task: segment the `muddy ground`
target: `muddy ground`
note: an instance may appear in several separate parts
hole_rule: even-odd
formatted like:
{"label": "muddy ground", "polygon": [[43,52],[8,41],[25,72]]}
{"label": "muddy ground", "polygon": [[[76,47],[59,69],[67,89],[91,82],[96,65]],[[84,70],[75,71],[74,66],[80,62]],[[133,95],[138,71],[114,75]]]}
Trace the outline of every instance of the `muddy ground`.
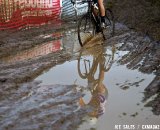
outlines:
{"label": "muddy ground", "polygon": [[148,35],[154,39],[158,41],[160,41],[160,2],[156,0],[140,0],[142,1],[137,0],[131,1],[133,0],[121,0],[123,1],[115,0],[107,0],[110,2],[105,6],[108,6],[112,8],[114,13],[115,19],[120,22],[124,23],[126,25],[130,28],[136,30],[145,34]]}
{"label": "muddy ground", "polygon": [[[51,129],[58,130],[63,129],[65,130],[76,129],[81,122],[83,117],[87,112],[87,110],[80,109],[77,103],[80,96],[83,96],[82,92],[75,89],[76,84],[70,85],[50,85],[46,86],[42,85],[38,82],[32,81],[39,75],[40,75],[55,65],[64,63],[66,61],[70,61],[78,58],[79,50],[81,49],[75,37],[75,26],[68,27],[65,25],[56,27],[51,25],[44,26],[39,28],[19,31],[1,31],[0,34],[0,129],[15,129],[13,130],[22,129]],[[154,95],[156,97],[148,103],[145,107],[151,107],[154,114],[160,115],[160,47],[159,43],[152,40],[147,36],[136,32],[117,22],[116,27],[116,35],[106,40],[102,46],[115,45],[121,43],[117,48],[118,50],[129,51],[125,56],[121,57],[118,63],[126,66],[130,69],[137,69],[143,73],[154,74],[156,77],[145,90],[145,94],[144,101],[148,99]],[[35,57],[22,60],[12,60],[13,57],[26,51],[43,44],[49,42],[62,39],[62,48],[49,54],[36,56]],[[61,33],[58,36],[52,35],[54,33]]]}

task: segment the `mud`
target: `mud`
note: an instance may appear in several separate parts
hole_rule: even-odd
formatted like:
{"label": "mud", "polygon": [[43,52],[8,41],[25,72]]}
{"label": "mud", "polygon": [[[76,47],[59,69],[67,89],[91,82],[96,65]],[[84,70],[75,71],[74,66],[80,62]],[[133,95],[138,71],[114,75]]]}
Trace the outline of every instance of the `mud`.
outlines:
{"label": "mud", "polygon": [[81,122],[81,118],[83,117],[84,111],[78,109],[78,104],[77,106],[78,99],[82,96],[80,92],[75,91],[75,85],[54,85],[42,86],[38,84],[41,82],[32,82],[30,83],[24,84],[20,87],[18,89],[14,94],[10,94],[10,99],[5,100],[1,101],[0,106],[1,106],[0,115],[0,123],[1,129],[11,129],[15,130],[20,129],[30,129],[34,130],[39,129],[54,129],[56,130],[61,129],[65,130],[66,129],[75,129],[80,122]]}
{"label": "mud", "polygon": [[61,37],[61,33],[62,33],[67,30],[76,26],[76,24],[75,24],[60,23],[56,25],[50,24],[46,24],[48,25],[41,26],[37,28],[28,28],[20,30],[10,30],[0,31],[0,57],[2,57],[7,56],[12,54],[16,54],[17,51],[20,51],[31,48],[37,45],[51,41],[56,39],[60,37]]}
{"label": "mud", "polygon": [[[67,61],[73,61],[78,59],[80,47],[75,36],[75,25],[72,24],[70,28],[65,25],[57,27],[49,25],[36,29],[25,30],[12,32],[1,32],[0,35],[1,39],[0,46],[0,94],[0,129],[11,129],[15,130],[20,129],[52,129],[56,130],[65,129],[69,130],[76,129],[83,121],[84,117],[88,111],[79,107],[78,103],[80,97],[84,96],[81,90],[74,89],[79,85],[73,84],[67,85],[57,84],[47,85],[41,84],[41,81],[34,81],[35,78],[50,70],[51,68],[64,63]],[[104,42],[101,40],[96,41],[96,37],[91,40],[85,49],[93,48],[99,45],[103,47],[111,46],[115,46],[117,50],[129,52],[122,56],[124,57],[119,56],[117,61],[114,61],[120,65],[126,65],[130,69],[138,70],[143,73],[154,74],[156,78],[145,88],[143,103],[154,96],[154,98],[144,106],[151,107],[154,114],[159,115],[160,113],[160,92],[160,79],[159,81],[160,73],[160,47],[158,42],[152,41],[149,37],[131,30],[122,24],[116,23],[116,32],[115,36],[108,39]],[[127,81],[116,85],[125,91],[134,87],[139,87],[139,84],[144,80],[140,78],[133,82]],[[50,43],[57,43],[61,45],[56,49],[55,47],[54,51],[41,53],[35,48],[47,47],[42,45]],[[133,118],[139,114],[135,112],[129,115]],[[95,53],[95,51],[90,50],[88,55],[92,55],[90,53]],[[121,117],[127,115],[122,113]],[[37,53],[32,54],[33,50]],[[101,36],[96,36],[101,39]]]}
{"label": "mud", "polygon": [[160,3],[159,1],[153,1],[145,0],[137,1],[139,0],[132,1],[124,0],[120,1],[116,0],[108,0],[107,6],[111,7],[114,13],[115,19],[120,22],[124,23],[126,25],[130,28],[140,32],[142,32],[149,36],[158,41],[160,41]]}
{"label": "mud", "polygon": [[150,104],[149,106],[152,106],[154,110],[152,111],[156,114],[159,115],[160,102],[159,98],[160,84],[160,61],[160,49],[159,42],[152,41],[149,37],[141,35],[140,34],[135,32],[131,32],[131,33],[126,34],[124,38],[123,39],[118,42],[120,42],[124,43],[120,48],[120,50],[124,50],[129,51],[129,53],[122,57],[119,61],[120,64],[126,64],[127,68],[132,69],[137,69],[141,72],[150,74],[153,73],[157,76],[155,78],[145,90],[146,92],[144,99],[145,100],[149,99],[150,97],[154,95],[158,95]]}

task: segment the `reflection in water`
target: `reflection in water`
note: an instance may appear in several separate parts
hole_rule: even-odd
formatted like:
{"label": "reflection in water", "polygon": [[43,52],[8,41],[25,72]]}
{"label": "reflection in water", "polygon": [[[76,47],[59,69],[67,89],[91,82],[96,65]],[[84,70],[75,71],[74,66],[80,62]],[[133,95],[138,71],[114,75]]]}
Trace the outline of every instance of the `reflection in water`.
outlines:
{"label": "reflection in water", "polygon": [[60,16],[61,10],[61,4],[60,0],[0,0],[0,30],[5,29],[18,28],[26,26],[30,27],[31,26],[40,25],[46,23],[53,20],[57,22],[58,22]]}
{"label": "reflection in water", "polygon": [[[90,56],[93,58],[89,59],[86,59],[88,58],[82,55],[84,54],[82,51],[78,60],[78,70],[79,76],[83,79],[87,79],[88,83],[87,90],[89,90],[91,94],[91,97],[87,103],[83,97],[80,98],[79,103],[81,107],[87,106],[88,108],[89,106],[89,111],[88,115],[90,119],[88,120],[96,121],[98,118],[99,117],[104,114],[105,110],[106,99],[108,95],[108,91],[106,87],[103,82],[105,72],[109,71],[113,62],[115,50],[114,46],[112,49],[112,54],[107,54],[106,50],[101,46],[99,46],[98,49],[96,47],[97,52],[96,54],[94,49],[94,53]],[[98,75],[96,78],[95,75]]]}
{"label": "reflection in water", "polygon": [[56,35],[58,36],[58,39],[57,40],[54,40],[49,42],[35,47],[24,51],[20,52],[15,55],[12,55],[3,59],[2,60],[6,62],[12,63],[13,62],[21,61],[29,59],[32,59],[39,56],[44,56],[51,53],[58,51],[61,49],[62,39],[59,39],[59,37],[60,36],[62,35],[60,34],[58,35],[56,34],[51,34],[55,37]]}
{"label": "reflection in water", "polygon": [[[150,110],[150,108],[144,108],[144,104],[141,101],[144,95],[144,88],[154,79],[154,75],[148,75],[140,73],[136,70],[130,70],[123,66],[119,65],[116,61],[118,61],[120,57],[124,56],[128,52],[124,51],[118,51],[117,49],[115,54],[114,52],[114,63],[112,64],[111,60],[107,60],[113,58],[112,53],[110,45],[105,48],[108,55],[105,55],[101,49],[95,45],[95,48],[89,49],[83,51],[80,57],[80,68],[83,78],[80,75],[77,71],[77,63],[78,61],[74,59],[68,62],[66,62],[60,65],[55,66],[48,71],[49,72],[44,73],[36,79],[42,81],[42,85],[61,84],[65,85],[76,84],[79,86],[75,88],[82,90],[85,95],[84,97],[78,98],[78,104],[83,98],[82,106],[80,107],[84,110],[84,114],[80,113],[74,120],[79,120],[82,115],[83,117],[83,124],[79,126],[78,130],[87,130],[91,129],[102,130],[110,130],[114,129],[115,124],[155,124],[159,124],[159,117],[154,115]],[[105,113],[97,118],[90,115],[94,111],[100,107],[100,105],[90,106],[89,101],[90,103],[91,99],[95,100],[92,94],[92,89],[97,95],[97,90],[94,91],[94,87],[92,87],[94,82],[90,82],[93,80],[87,80],[92,78],[96,80],[96,79],[101,79],[101,83],[103,84],[102,88],[107,87],[103,93],[107,95],[107,89],[109,94],[106,104],[104,102],[105,108],[106,108]],[[94,59],[99,57],[97,56],[102,57],[106,56],[104,60],[97,60],[98,64],[95,68],[96,72],[92,72],[91,78],[85,77],[85,71],[89,72],[88,66],[90,62],[90,68],[92,68]],[[108,72],[104,74],[101,78],[99,78],[100,69],[99,65],[108,62],[106,61],[110,61],[110,66],[112,65]],[[136,87],[135,85],[124,91],[118,86],[116,84],[122,85],[126,83],[134,83],[142,79],[146,79],[139,83],[139,87]],[[68,121],[74,117],[72,115],[71,117]],[[86,69],[84,68],[86,63]],[[86,87],[80,87],[82,86],[88,86]],[[75,124],[72,122],[73,126]],[[102,62],[105,61],[107,62]],[[104,98],[99,98],[102,99]],[[96,125],[95,123],[96,120]]]}

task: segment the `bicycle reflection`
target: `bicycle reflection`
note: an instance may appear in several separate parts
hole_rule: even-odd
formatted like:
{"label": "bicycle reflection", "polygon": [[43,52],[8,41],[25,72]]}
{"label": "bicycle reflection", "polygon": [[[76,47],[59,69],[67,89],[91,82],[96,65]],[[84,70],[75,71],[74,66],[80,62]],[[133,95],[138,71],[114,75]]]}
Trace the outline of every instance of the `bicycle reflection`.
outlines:
{"label": "bicycle reflection", "polygon": [[112,51],[109,55],[102,45],[98,47],[92,49],[94,50],[90,50],[89,53],[90,56],[86,56],[88,52],[87,51],[83,52],[80,53],[80,56],[78,60],[78,70],[79,76],[83,79],[87,79],[88,83],[87,87],[86,88],[90,93],[91,94],[91,98],[90,98],[87,103],[83,97],[82,96],[79,100],[79,103],[81,107],[85,107],[89,108],[88,116],[91,118],[96,118],[96,119],[105,113],[105,108],[106,100],[108,96],[108,92],[107,88],[104,84],[103,82],[105,77],[105,72],[109,71],[113,63],[115,50],[115,47],[112,47]]}

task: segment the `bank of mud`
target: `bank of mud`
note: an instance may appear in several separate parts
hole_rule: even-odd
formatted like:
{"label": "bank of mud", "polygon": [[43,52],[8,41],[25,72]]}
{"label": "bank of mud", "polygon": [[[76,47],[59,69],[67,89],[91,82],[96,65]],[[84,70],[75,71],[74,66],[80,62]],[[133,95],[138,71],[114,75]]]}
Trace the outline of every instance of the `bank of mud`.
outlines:
{"label": "bank of mud", "polygon": [[46,130],[57,130],[61,129],[63,130],[76,129],[78,125],[82,122],[82,118],[85,114],[86,112],[81,109],[77,109],[79,108],[77,104],[79,98],[83,95],[79,92],[75,91],[76,87],[76,85],[38,85],[41,83],[37,81],[35,82],[31,82],[21,85],[15,93],[13,94],[8,95],[9,98],[4,100],[0,102],[1,109],[0,110],[0,126],[1,130],[5,130],[10,129],[14,130],[21,129],[21,130],[28,129],[36,130],[41,129]]}
{"label": "bank of mud", "polygon": [[[149,84],[145,90],[145,96],[143,101],[146,101],[152,97],[154,96],[156,97],[147,104],[146,103],[146,107],[152,107],[153,109],[153,113],[157,115],[159,115],[160,113],[160,89],[160,46],[159,42],[153,41],[147,36],[144,34],[138,33],[133,31],[129,31],[128,33],[127,29],[123,31],[126,32],[122,34],[117,37],[116,36],[108,40],[110,41],[107,42],[113,41],[119,39],[118,41],[123,44],[119,49],[124,51],[129,51],[129,53],[123,56],[118,62],[123,65],[124,65],[128,66],[126,67],[133,70],[137,68],[140,72],[150,74],[152,73],[156,75],[155,79]],[[124,29],[120,29],[121,31]]]}
{"label": "bank of mud", "polygon": [[[133,37],[131,39],[127,37],[123,42],[125,43],[122,47],[122,49],[126,49],[126,46],[130,52],[130,53],[123,57],[120,61],[121,64],[127,64],[127,67],[131,69],[139,69],[141,72],[146,73],[153,73],[157,76],[156,77],[146,89],[146,92],[144,100],[146,100],[150,98],[154,95],[158,94],[158,95],[154,100],[149,102],[147,106],[152,106],[154,110],[152,111],[159,116],[160,112],[160,105],[158,105],[160,100],[159,96],[160,88],[160,35],[160,2],[158,1],[140,0],[142,1],[134,0],[135,1],[128,0],[124,0],[120,1],[116,0],[108,0],[107,6],[113,9],[115,20],[124,23],[129,28],[132,30],[136,30],[140,33],[136,36],[133,32],[129,37]],[[139,35],[144,35],[144,37],[136,37]],[[153,41],[150,40],[152,39]]]}
{"label": "bank of mud", "polygon": [[110,7],[111,7],[114,13],[115,19],[115,20],[123,23],[129,27],[130,28],[148,35],[154,39],[158,41],[160,41],[160,2],[155,0],[140,0],[142,1],[137,0],[131,1],[133,0],[120,0],[122,1],[116,0],[107,0],[110,2],[106,5]]}
{"label": "bank of mud", "polygon": [[12,54],[16,54],[18,50],[19,51],[26,50],[26,49],[33,48],[34,46],[42,44],[48,42],[58,39],[62,37],[62,33],[70,29],[71,28],[75,27],[77,25],[74,23],[70,24],[64,23],[60,23],[55,25],[53,24],[48,24],[41,26],[28,29],[28,28],[21,29],[5,30],[3,31],[2,29],[0,32],[0,58],[8,56]]}

